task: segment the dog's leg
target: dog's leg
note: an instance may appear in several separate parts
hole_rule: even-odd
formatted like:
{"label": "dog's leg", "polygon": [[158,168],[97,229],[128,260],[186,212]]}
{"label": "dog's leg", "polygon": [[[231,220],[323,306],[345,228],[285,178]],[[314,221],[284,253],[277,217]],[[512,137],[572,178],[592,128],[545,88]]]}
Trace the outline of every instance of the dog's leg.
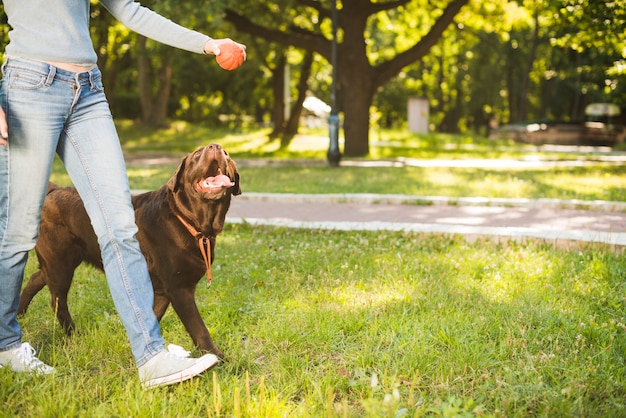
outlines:
{"label": "dog's leg", "polygon": [[155,291],[154,296],[154,305],[153,310],[159,322],[161,320],[166,311],[169,306],[170,302],[168,298],[164,294]]}
{"label": "dog's leg", "polygon": [[32,275],[31,275],[27,284],[23,290],[20,296],[20,300],[18,310],[18,315],[24,314],[27,310],[30,303],[35,295],[42,289],[46,286],[46,282],[42,271],[38,270]]}
{"label": "dog's leg", "polygon": [[175,289],[170,292],[172,306],[181,320],[196,346],[202,351],[211,352],[221,358],[224,358],[224,354],[217,347],[213,341],[207,328],[200,314],[195,301],[195,285],[194,288],[181,288]]}
{"label": "dog's leg", "polygon": [[57,318],[67,335],[71,335],[75,328],[75,324],[71,316],[67,303],[67,297],[69,290],[69,286],[71,283],[71,278],[66,286],[55,286],[51,284],[48,286],[51,293],[51,306],[55,313]]}

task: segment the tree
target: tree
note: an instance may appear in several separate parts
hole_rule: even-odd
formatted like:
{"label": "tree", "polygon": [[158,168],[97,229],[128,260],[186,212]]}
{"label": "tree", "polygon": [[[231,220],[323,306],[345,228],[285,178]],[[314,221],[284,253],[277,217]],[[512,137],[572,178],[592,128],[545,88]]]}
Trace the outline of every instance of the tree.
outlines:
{"label": "tree", "polygon": [[[623,105],[626,101],[625,29],[626,1],[601,3],[587,0],[495,0],[490,2],[472,2],[460,12],[456,19],[457,23],[446,30],[441,39],[424,58],[405,69],[377,94],[375,102],[381,113],[381,121],[389,122],[388,114],[397,114],[400,120],[404,119],[404,105],[407,96],[427,96],[431,107],[430,122],[438,131],[453,132],[485,132],[496,120],[502,123],[541,119],[568,121],[583,120],[585,106],[592,102],[605,101]],[[608,26],[614,33],[607,33]]]}
{"label": "tree", "polygon": [[555,17],[552,28],[555,36],[553,44],[581,51],[585,49],[595,48],[603,52],[616,53],[622,54],[622,58],[626,58],[624,49],[626,48],[626,1],[622,0],[603,1],[591,0],[546,0],[550,11]]}
{"label": "tree", "polygon": [[550,39],[552,45],[568,52],[575,73],[568,78],[575,81],[582,103],[584,98],[595,100],[612,101],[622,106],[622,110],[626,111],[624,104],[626,100],[626,0],[603,1],[589,0],[547,0],[549,4],[549,11],[554,17],[550,30]]}
{"label": "tree", "polygon": [[[286,73],[289,67],[288,58],[288,51],[278,48],[278,54],[270,54],[264,65],[272,72],[272,89],[274,101],[271,114],[271,118],[273,129],[270,135],[270,139],[274,139],[279,138],[281,148],[287,148],[297,133],[302,112],[302,108],[308,89],[308,82],[313,64],[314,57],[312,52],[307,52],[301,60],[300,75],[296,86],[297,94],[296,100],[292,103],[289,109],[289,115],[286,119],[285,108],[290,104],[285,102],[285,89],[290,89],[291,86],[286,85]],[[273,65],[269,62],[273,57],[276,61]]]}
{"label": "tree", "polygon": [[[441,37],[444,31],[468,0],[451,0],[445,4],[415,0],[393,0],[378,2],[367,0],[344,0],[338,12],[338,26],[340,34],[338,45],[338,82],[343,100],[345,143],[344,154],[348,156],[363,156],[369,153],[369,136],[370,106],[377,90],[407,66],[423,58]],[[230,8],[226,9],[225,19],[234,24],[238,30],[269,40],[320,54],[330,62],[332,42],[329,32],[331,14],[330,1],[294,0],[291,10],[302,9],[307,16],[316,13],[320,21],[326,21],[326,25],[314,25],[296,20],[291,25],[283,24],[270,27],[256,22],[244,12],[249,4],[245,4],[237,10]],[[392,38],[385,53],[378,52],[371,58],[372,50],[380,49],[381,45],[372,45],[367,38],[369,20],[381,14],[400,16],[414,16],[430,26],[425,32],[413,27],[414,33],[423,35],[402,51],[398,51]],[[425,17],[430,15],[437,17],[431,20]]]}

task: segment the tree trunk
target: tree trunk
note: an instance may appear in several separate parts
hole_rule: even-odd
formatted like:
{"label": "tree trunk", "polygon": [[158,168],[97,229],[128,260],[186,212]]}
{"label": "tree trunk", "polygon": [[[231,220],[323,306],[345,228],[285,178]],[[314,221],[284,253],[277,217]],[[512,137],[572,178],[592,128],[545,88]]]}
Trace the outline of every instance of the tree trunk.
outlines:
{"label": "tree trunk", "polygon": [[344,117],[343,128],[345,140],[344,147],[344,155],[350,157],[359,157],[366,156],[369,152],[370,107],[377,84],[376,77],[376,69],[370,64],[366,50],[365,32],[367,21],[368,11],[362,8],[355,2],[346,2],[342,12],[354,18],[348,19],[341,19],[344,39],[337,47],[337,72],[339,95],[339,108],[343,110]]}
{"label": "tree trunk", "polygon": [[369,135],[370,105],[373,93],[368,86],[368,82],[356,79],[351,82],[343,83],[342,85],[343,99],[346,104],[344,108],[344,116],[343,127],[345,138],[344,155],[352,157],[366,156],[369,152]]}
{"label": "tree trunk", "polygon": [[159,85],[157,95],[156,95],[150,119],[148,120],[149,126],[158,127],[168,127],[169,123],[167,117],[168,103],[171,92],[172,84],[172,52],[168,51],[163,57],[159,75]]}
{"label": "tree trunk", "polygon": [[518,96],[518,81],[515,72],[516,61],[515,50],[512,48],[508,48],[507,52],[508,58],[505,66],[506,74],[506,83],[508,94],[506,99],[508,104],[509,112],[509,123],[514,123],[519,121],[519,116],[518,107],[519,101],[517,100]]}
{"label": "tree trunk", "polygon": [[138,58],[138,76],[140,103],[141,108],[142,122],[146,126],[154,128],[164,128],[169,126],[167,119],[167,104],[171,90],[172,65],[172,52],[167,52],[162,55],[161,66],[159,70],[159,78],[156,93],[153,97],[153,89],[154,83],[153,70],[146,47],[146,37],[137,34]]}
{"label": "tree trunk", "polygon": [[281,147],[287,148],[298,131],[299,123],[303,107],[303,103],[306,98],[306,94],[308,89],[308,80],[310,76],[314,56],[313,52],[307,52],[304,57],[300,70],[300,74],[298,86],[298,97],[291,109],[290,116],[285,126],[281,141]]}
{"label": "tree trunk", "polygon": [[285,103],[284,98],[285,78],[285,74],[287,62],[286,54],[283,52],[279,57],[278,62],[272,73],[272,82],[273,98],[274,98],[271,118],[273,129],[270,135],[270,139],[278,138],[282,133],[285,121]]}
{"label": "tree trunk", "polygon": [[528,111],[528,103],[530,83],[530,78],[536,57],[536,53],[539,41],[539,29],[540,25],[539,20],[539,12],[536,10],[533,17],[534,23],[534,28],[531,41],[531,47],[526,61],[525,70],[522,75],[521,85],[518,98],[519,102],[518,107],[518,120],[526,120]]}
{"label": "tree trunk", "polygon": [[142,120],[144,122],[149,119],[149,116],[152,111],[152,85],[151,81],[152,77],[152,70],[146,47],[147,38],[137,34],[138,73],[138,86]]}

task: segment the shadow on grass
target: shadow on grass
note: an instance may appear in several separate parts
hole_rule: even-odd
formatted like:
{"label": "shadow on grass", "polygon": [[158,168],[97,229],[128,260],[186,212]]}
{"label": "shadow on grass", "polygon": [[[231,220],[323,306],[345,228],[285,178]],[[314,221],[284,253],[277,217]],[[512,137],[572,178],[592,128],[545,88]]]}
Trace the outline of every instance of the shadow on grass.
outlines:
{"label": "shadow on grass", "polygon": [[[51,362],[63,373],[57,380],[35,380],[36,390],[24,390],[25,384],[0,369],[0,392],[11,413],[27,416],[37,415],[42,399],[57,400],[49,409],[62,416],[77,410],[89,416],[102,415],[103,401],[109,410],[131,411],[140,408],[144,414],[159,415],[176,410],[179,416],[234,415],[243,409],[251,416],[269,416],[279,408],[282,416],[328,416],[329,409],[337,416],[410,416],[422,414],[475,416],[623,416],[626,368],[623,361],[625,308],[623,298],[626,260],[620,255],[592,249],[570,252],[531,242],[498,244],[487,241],[466,242],[459,237],[426,234],[324,231],[227,224],[217,243],[213,285],[208,290],[201,281],[195,297],[214,338],[229,358],[211,373],[191,383],[154,393],[167,403],[138,402],[147,396],[138,383],[124,332],[117,317],[102,275],[82,265],[78,271],[70,301],[79,332],[69,340],[61,335],[45,294],[38,295],[22,322],[27,338],[42,349],[43,359]],[[165,339],[189,347],[190,339],[177,317],[169,311],[161,322]],[[28,273],[33,272],[35,260],[30,260]]]}

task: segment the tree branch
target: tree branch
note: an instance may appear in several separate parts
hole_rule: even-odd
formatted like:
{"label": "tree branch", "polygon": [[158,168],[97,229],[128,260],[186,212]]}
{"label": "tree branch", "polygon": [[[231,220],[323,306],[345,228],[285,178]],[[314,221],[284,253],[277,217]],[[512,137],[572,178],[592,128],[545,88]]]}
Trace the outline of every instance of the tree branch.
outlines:
{"label": "tree branch", "polygon": [[331,13],[330,9],[326,8],[324,8],[320,0],[298,0],[298,2],[304,6],[312,8],[316,10],[319,14],[320,20],[326,18],[330,19],[331,17]]}
{"label": "tree branch", "polygon": [[375,84],[377,87],[381,86],[401,71],[405,67],[419,60],[427,54],[432,46],[438,42],[446,28],[453,22],[454,18],[460,10],[470,0],[452,0],[448,5],[441,16],[437,20],[426,35],[410,49],[398,54],[392,59],[379,65],[375,71]]}
{"label": "tree branch", "polygon": [[225,9],[225,19],[234,25],[237,30],[274,42],[316,52],[323,56],[330,61],[331,47],[331,42],[322,35],[299,27],[291,28],[289,32],[284,32],[279,30],[266,28],[253,22],[249,19],[231,9]]}
{"label": "tree branch", "polygon": [[376,3],[371,3],[371,6],[369,8],[372,14],[387,10],[391,10],[405,5],[411,2],[413,0],[396,0],[392,1]]}

